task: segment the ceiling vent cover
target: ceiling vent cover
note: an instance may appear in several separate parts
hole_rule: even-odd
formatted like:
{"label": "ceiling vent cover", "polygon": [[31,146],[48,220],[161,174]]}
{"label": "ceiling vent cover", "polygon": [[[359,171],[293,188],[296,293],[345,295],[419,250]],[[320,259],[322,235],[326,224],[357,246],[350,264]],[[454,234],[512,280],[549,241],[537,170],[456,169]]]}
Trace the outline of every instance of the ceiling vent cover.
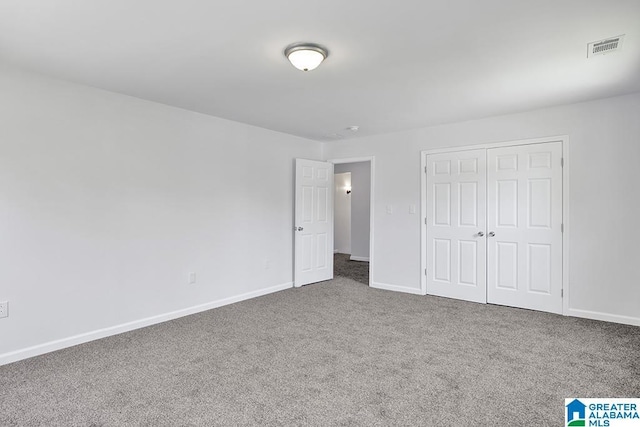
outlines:
{"label": "ceiling vent cover", "polygon": [[587,58],[598,55],[602,55],[617,51],[621,49],[624,35],[614,37],[594,42],[588,44],[588,51]]}

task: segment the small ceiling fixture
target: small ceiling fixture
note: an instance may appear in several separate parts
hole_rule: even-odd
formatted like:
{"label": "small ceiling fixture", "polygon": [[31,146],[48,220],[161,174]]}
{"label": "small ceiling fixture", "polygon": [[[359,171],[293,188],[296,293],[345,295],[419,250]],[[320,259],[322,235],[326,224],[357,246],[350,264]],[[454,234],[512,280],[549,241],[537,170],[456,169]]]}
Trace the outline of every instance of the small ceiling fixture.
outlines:
{"label": "small ceiling fixture", "polygon": [[309,71],[317,68],[328,55],[328,50],[319,45],[311,43],[297,43],[288,46],[285,50],[284,53],[293,66],[302,71]]}

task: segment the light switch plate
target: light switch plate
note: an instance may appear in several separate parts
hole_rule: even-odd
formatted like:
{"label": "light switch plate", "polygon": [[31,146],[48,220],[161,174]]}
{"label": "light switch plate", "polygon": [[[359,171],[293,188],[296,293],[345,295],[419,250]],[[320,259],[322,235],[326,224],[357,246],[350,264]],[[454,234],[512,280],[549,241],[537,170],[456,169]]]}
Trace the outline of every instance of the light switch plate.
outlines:
{"label": "light switch plate", "polygon": [[3,301],[1,302],[0,303],[0,318],[4,318],[8,317],[8,303],[7,301]]}

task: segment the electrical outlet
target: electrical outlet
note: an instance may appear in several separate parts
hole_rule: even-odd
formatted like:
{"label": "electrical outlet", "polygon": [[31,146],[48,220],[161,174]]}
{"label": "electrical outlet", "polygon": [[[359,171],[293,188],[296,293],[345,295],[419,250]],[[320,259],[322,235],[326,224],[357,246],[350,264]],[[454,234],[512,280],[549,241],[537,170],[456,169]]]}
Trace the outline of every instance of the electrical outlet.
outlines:
{"label": "electrical outlet", "polygon": [[189,272],[189,284],[195,284],[196,282],[196,274],[195,272],[191,272],[190,274]]}
{"label": "electrical outlet", "polygon": [[0,302],[0,318],[3,318],[8,317],[8,301],[4,301]]}

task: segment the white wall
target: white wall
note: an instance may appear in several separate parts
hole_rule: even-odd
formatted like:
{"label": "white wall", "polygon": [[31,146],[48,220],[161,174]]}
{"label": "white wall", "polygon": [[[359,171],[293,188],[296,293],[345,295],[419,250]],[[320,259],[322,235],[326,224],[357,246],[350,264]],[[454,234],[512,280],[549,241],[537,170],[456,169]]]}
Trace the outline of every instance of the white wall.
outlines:
{"label": "white wall", "polygon": [[[569,249],[569,282],[564,291],[569,293],[569,314],[640,325],[640,270],[636,267],[640,256],[640,227],[635,226],[640,214],[640,192],[638,188],[638,165],[640,161],[640,94],[625,96],[498,117],[326,144],[323,154],[327,159],[369,156],[376,156],[376,188],[374,212],[374,265],[373,285],[417,293],[420,287],[420,150],[564,135],[569,135],[570,153],[568,161],[570,188],[567,230]],[[409,214],[409,207],[418,205],[417,214]],[[388,204],[393,208],[392,215],[385,212]]]}
{"label": "white wall", "polygon": [[[0,319],[0,364],[61,347],[255,295],[292,286],[293,158],[321,158],[321,144],[279,133],[124,96],[4,69],[0,71],[0,298],[9,301],[9,318]],[[197,284],[187,285],[188,272],[197,272]]]}
{"label": "white wall", "polygon": [[351,173],[346,172],[344,173],[334,173],[334,183],[335,187],[334,204],[334,251],[344,254],[351,254],[351,194],[346,194],[346,188],[351,186]]}
{"label": "white wall", "polygon": [[361,162],[338,164],[334,165],[334,171],[343,172],[349,171],[351,174],[351,184],[352,188],[351,199],[351,252],[351,259],[362,261],[369,261],[370,229],[370,214],[371,162],[367,161]]}

